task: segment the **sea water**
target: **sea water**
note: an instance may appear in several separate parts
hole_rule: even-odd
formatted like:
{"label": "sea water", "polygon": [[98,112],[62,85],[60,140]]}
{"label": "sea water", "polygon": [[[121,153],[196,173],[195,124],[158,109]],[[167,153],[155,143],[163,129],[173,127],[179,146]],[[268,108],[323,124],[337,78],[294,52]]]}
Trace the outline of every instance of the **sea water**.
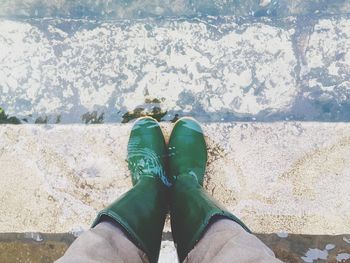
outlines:
{"label": "sea water", "polygon": [[175,120],[178,116],[191,115],[202,121],[279,121],[283,120],[320,121],[350,121],[350,30],[350,1],[319,1],[255,0],[244,1],[232,0],[202,1],[189,0],[161,1],[78,1],[0,0],[0,105],[3,123],[13,115],[20,123],[87,123],[126,122],[140,115],[149,114],[161,120]]}

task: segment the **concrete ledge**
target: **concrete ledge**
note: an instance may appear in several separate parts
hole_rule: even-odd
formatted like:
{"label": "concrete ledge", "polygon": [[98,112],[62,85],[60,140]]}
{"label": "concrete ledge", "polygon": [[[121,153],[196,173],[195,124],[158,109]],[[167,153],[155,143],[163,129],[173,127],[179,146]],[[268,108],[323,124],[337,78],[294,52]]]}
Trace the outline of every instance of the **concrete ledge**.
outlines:
{"label": "concrete ledge", "polygon": [[[243,220],[254,232],[265,233],[273,233],[284,232],[296,234],[330,235],[345,234],[350,232],[350,133],[350,125],[341,123],[304,123],[284,122],[282,123],[247,123],[207,124],[203,125],[206,134],[210,154],[205,185],[206,190]],[[0,184],[0,232],[21,232],[36,231],[49,233],[78,232],[89,227],[98,210],[99,210],[129,189],[131,185],[126,162],[126,146],[131,124],[125,125],[101,125],[95,126],[73,125],[40,126],[36,125],[0,126],[0,165],[1,169]],[[162,123],[167,137],[172,124]],[[170,231],[168,223],[164,231]]]}

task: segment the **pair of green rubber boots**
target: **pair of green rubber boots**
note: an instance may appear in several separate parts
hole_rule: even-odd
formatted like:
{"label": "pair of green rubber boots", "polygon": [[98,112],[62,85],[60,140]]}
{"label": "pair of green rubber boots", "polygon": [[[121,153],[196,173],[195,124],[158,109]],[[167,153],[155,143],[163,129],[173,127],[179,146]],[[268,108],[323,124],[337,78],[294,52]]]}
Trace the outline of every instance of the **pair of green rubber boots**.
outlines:
{"label": "pair of green rubber boots", "polygon": [[132,129],[128,144],[128,165],[131,172],[133,188],[105,209],[99,213],[92,227],[105,220],[113,221],[123,228],[135,245],[145,252],[151,262],[157,262],[160,248],[162,232],[167,212],[170,208],[172,233],[177,249],[179,259],[181,263],[200,239],[209,224],[218,217],[228,218],[238,223],[249,232],[247,227],[237,218],[223,208],[205,193],[202,187],[207,159],[207,151],[202,129],[198,123],[192,118],[181,118],[175,124],[168,145],[166,145],[161,129],[157,121],[149,117],[137,119]]}

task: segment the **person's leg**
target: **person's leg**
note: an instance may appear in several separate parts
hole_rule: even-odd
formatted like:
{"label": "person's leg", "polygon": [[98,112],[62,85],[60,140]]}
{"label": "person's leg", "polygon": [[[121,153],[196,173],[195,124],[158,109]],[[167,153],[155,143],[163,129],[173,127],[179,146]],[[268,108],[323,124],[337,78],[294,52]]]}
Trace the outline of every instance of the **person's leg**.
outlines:
{"label": "person's leg", "polygon": [[[255,245],[261,244],[254,236],[250,234],[250,230],[236,217],[219,204],[210,196],[202,188],[207,160],[207,150],[203,132],[199,124],[194,120],[190,118],[182,118],[176,122],[170,137],[168,149],[169,153],[169,176],[174,179],[174,184],[171,190],[170,207],[171,211],[171,223],[173,236],[180,262],[183,262],[191,252],[189,259],[195,262],[200,261],[203,254],[205,262],[220,262],[229,256],[229,262],[260,262],[251,259],[255,257],[248,252],[249,249],[253,252]],[[233,250],[241,252],[236,255],[227,253],[232,247],[239,243],[238,247],[242,248],[249,244],[249,241],[254,241],[253,247],[247,248],[247,250]],[[209,226],[219,218],[225,218],[222,222],[219,221]],[[240,257],[240,260],[234,261],[235,257]],[[224,236],[222,229],[227,230]],[[249,261],[244,261],[244,256]]]}
{"label": "person's leg", "polygon": [[255,236],[249,233],[234,221],[226,219],[219,219],[210,226],[196,245],[190,252],[184,262],[189,263],[223,262],[222,263],[228,262],[233,263],[281,263],[281,261],[275,258],[274,253]]}
{"label": "person's leg", "polygon": [[78,262],[91,263],[110,263],[119,262],[123,263],[132,262],[149,262],[145,253],[136,246],[124,233],[121,228],[111,222],[106,221],[99,224],[94,228],[89,230],[76,239],[66,252],[63,257],[56,261],[56,263],[74,263]]}

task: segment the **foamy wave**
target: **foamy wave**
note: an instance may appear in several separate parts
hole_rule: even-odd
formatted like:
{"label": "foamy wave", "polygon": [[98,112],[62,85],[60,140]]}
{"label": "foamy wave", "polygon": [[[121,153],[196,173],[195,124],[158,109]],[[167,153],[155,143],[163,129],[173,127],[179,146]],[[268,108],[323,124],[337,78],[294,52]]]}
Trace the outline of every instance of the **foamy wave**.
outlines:
{"label": "foamy wave", "polygon": [[233,18],[208,18],[202,19],[171,19],[116,22],[94,22],[82,20],[32,20],[25,22],[6,20],[0,21],[0,41],[1,45],[0,62],[0,105],[7,113],[33,122],[42,116],[49,116],[48,122],[56,122],[58,117],[60,122],[82,122],[82,116],[87,112],[103,113],[103,122],[121,121],[123,114],[131,110],[156,106],[167,112],[162,119],[171,120],[175,114],[192,115],[200,119],[209,121],[256,120],[268,121],[285,119],[338,121],[349,120],[350,72],[350,50],[349,39],[350,21],[347,17],[315,20],[289,18],[282,20],[241,20]]}

